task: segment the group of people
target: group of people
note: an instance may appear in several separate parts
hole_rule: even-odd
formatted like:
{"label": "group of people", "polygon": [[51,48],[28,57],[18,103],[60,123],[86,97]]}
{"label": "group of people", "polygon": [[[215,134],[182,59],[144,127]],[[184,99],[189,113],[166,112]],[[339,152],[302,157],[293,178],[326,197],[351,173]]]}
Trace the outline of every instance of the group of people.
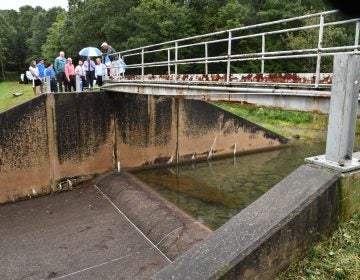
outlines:
{"label": "group of people", "polygon": [[[79,60],[76,68],[71,57],[65,58],[64,50],[59,52],[59,56],[55,59],[54,63],[50,63],[45,67],[44,59],[40,59],[37,64],[35,60],[31,61],[29,68],[28,74],[32,84],[34,95],[36,95],[36,88],[40,87],[40,94],[44,93],[44,87],[45,77],[48,76],[50,80],[50,88],[51,92],[70,92],[74,90],[82,91],[86,88],[93,89],[95,82],[100,88],[103,84],[104,76],[110,76],[110,78],[119,75],[118,66],[119,56],[111,46],[105,42],[101,44],[101,48],[105,51],[105,65],[100,57],[96,58],[95,63],[89,56],[85,61]],[[80,80],[80,88],[76,89],[76,77],[78,76]]]}

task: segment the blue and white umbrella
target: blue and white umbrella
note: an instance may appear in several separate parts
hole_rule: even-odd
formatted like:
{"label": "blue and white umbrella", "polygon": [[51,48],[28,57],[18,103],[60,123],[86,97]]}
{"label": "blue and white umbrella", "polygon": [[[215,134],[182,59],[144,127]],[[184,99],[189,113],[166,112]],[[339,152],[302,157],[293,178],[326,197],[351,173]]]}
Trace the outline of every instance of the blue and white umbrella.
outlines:
{"label": "blue and white umbrella", "polygon": [[80,56],[92,57],[101,56],[102,54],[101,50],[97,49],[99,48],[93,47],[85,47],[87,48],[83,48],[79,53]]}

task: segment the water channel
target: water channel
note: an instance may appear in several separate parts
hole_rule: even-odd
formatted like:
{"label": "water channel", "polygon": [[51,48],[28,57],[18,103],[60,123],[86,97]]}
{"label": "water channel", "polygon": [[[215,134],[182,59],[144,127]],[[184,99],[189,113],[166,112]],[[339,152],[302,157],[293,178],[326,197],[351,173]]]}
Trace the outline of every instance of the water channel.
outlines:
{"label": "water channel", "polygon": [[278,150],[247,155],[186,165],[144,170],[133,172],[136,176],[169,201],[185,211],[199,221],[213,229],[219,227],[293,171],[300,165],[304,164],[304,158],[325,153],[325,136],[320,140],[293,140],[289,147]]}

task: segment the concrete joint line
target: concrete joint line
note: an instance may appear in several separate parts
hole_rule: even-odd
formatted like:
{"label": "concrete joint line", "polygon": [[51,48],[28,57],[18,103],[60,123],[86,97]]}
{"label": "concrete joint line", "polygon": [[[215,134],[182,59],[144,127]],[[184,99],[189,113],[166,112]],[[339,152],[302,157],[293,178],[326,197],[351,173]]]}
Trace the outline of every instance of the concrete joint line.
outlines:
{"label": "concrete joint line", "polygon": [[94,185],[95,189],[100,193],[104,196],[103,197],[107,199],[110,203],[125,219],[150,243],[169,263],[170,263],[174,262],[172,261],[154,244],[139,228],[123,213],[113,202],[108,196],[106,196],[104,192],[96,185]]}
{"label": "concrete joint line", "polygon": [[87,268],[82,269],[65,275],[59,277],[53,278],[54,280],[63,279],[68,277],[71,276],[87,271],[104,265],[118,261],[129,257],[133,255],[134,254],[131,254],[124,256],[113,259],[109,261],[94,265]]}

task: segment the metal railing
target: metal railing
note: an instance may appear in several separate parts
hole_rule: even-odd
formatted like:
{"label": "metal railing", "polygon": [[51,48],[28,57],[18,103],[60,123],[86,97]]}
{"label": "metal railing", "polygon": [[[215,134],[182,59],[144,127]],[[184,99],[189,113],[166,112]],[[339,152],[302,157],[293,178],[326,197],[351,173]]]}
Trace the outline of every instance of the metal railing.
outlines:
{"label": "metal railing", "polygon": [[[232,67],[236,62],[259,61],[260,65],[260,73],[265,74],[266,61],[274,60],[311,58],[316,59],[315,69],[309,69],[309,73],[314,73],[315,77],[315,81],[311,86],[318,88],[320,84],[321,63],[323,57],[332,56],[337,53],[351,53],[358,52],[359,47],[359,41],[360,19],[356,18],[350,19],[331,19],[342,15],[336,10],[323,12],[252,25],[175,40],[122,51],[118,53],[127,64],[126,69],[128,70],[132,69],[139,72],[137,81],[145,81],[145,70],[151,70],[157,68],[166,68],[166,74],[173,77],[172,81],[177,83],[178,79],[180,65],[187,65],[204,64],[203,74],[209,74],[209,65],[217,63],[227,64],[224,72],[226,83],[231,84]],[[270,36],[288,34],[305,30],[317,30],[317,47],[313,48],[293,49],[282,49],[266,51],[266,39]],[[334,45],[323,47],[325,28],[330,27],[349,25],[354,24],[353,43],[339,46]],[[259,38],[261,41],[261,47],[257,50],[246,53],[241,53],[241,48],[235,48],[233,44],[252,38]],[[209,55],[209,48],[217,44],[222,44],[227,49],[221,54],[213,55]],[[191,48],[198,47],[203,48],[202,54],[198,57],[191,57]],[[279,25],[291,24],[291,27],[280,29],[275,29]],[[180,58],[180,52],[184,50],[188,51],[188,57],[184,56]],[[326,23],[326,19],[331,20]],[[313,24],[314,20],[318,23]]]}

